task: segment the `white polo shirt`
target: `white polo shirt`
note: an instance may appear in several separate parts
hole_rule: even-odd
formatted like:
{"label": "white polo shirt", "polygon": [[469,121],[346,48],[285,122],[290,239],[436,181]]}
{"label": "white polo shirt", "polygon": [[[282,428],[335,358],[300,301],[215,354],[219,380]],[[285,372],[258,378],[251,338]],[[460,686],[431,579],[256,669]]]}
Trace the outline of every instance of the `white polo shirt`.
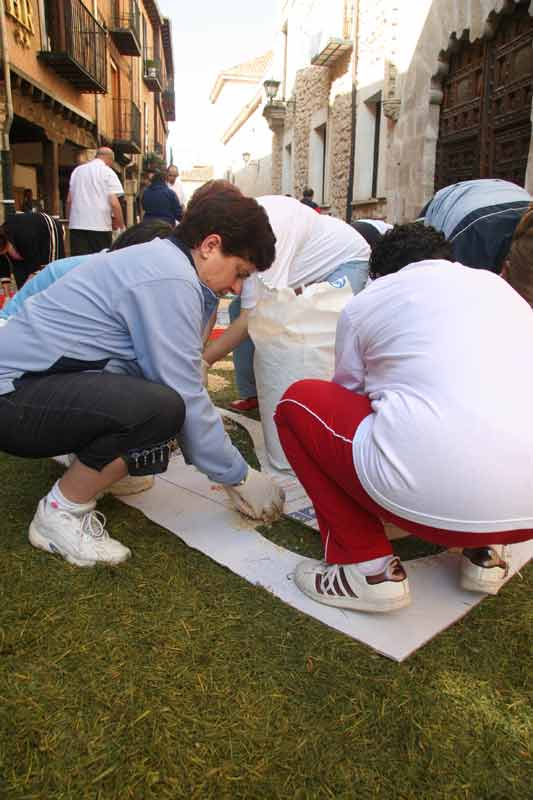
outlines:
{"label": "white polo shirt", "polygon": [[95,158],[90,161],[77,167],[71,174],[69,189],[71,197],[71,207],[69,221],[70,229],[101,231],[112,231],[112,225],[110,195],[123,195],[124,191],[120,181],[113,170],[105,164],[101,158]]}
{"label": "white polo shirt", "polygon": [[373,411],[358,427],[353,443],[354,466],[364,489],[380,506],[407,520],[450,531],[489,532],[533,528],[533,371],[531,367],[533,348],[533,314],[529,305],[500,277],[488,271],[468,268],[456,263],[436,260],[413,263],[394,275],[380,277],[350,301],[342,312],[337,329],[335,382],[355,392],[369,395]]}
{"label": "white polo shirt", "polygon": [[258,297],[259,279],[272,288],[295,288],[323,280],[341,265],[351,261],[368,261],[371,249],[365,239],[348,224],[334,217],[320,214],[294,198],[274,195],[256,198],[266,211],[276,239],[276,257],[272,267],[259,274],[255,273],[245,281],[241,294],[241,305],[245,310],[255,307]]}
{"label": "white polo shirt", "polygon": [[167,181],[167,185],[176,195],[183,209],[185,208],[185,195],[184,191],[183,186],[179,177],[176,177],[175,182],[172,184]]}

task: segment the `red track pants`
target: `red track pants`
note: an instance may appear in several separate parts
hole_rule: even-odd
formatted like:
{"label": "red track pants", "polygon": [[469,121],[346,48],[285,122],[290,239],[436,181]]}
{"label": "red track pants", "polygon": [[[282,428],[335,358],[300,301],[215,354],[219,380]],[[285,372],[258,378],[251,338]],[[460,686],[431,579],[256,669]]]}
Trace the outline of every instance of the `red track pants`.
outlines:
{"label": "red track pants", "polygon": [[334,383],[317,380],[303,380],[294,384],[287,390],[276,409],[275,420],[282,445],[288,460],[314,505],[325,551],[325,560],[330,563],[355,563],[388,555],[393,551],[384,531],[383,521],[392,523],[422,539],[449,547],[455,546],[470,547],[525,541],[533,538],[533,530],[522,530],[494,533],[451,532],[430,527],[400,518],[379,506],[362,488],[354,468],[352,454],[352,442],[358,425],[372,412],[368,398],[354,393]]}

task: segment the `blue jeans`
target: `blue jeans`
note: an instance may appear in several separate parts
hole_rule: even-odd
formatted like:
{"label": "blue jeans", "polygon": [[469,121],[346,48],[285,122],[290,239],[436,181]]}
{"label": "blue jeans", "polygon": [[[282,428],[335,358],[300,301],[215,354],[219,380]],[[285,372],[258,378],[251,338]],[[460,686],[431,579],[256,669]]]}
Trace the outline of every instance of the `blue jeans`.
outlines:
{"label": "blue jeans", "polygon": [[[235,377],[240,399],[255,397],[257,393],[253,365],[253,359],[255,347],[249,336],[233,351],[233,359],[235,371]],[[354,260],[341,265],[323,280],[332,283],[345,277],[349,280],[354,295],[363,289],[366,284],[368,276],[368,262]],[[231,323],[239,316],[241,309],[241,300],[238,295],[231,303],[229,307],[229,316]]]}

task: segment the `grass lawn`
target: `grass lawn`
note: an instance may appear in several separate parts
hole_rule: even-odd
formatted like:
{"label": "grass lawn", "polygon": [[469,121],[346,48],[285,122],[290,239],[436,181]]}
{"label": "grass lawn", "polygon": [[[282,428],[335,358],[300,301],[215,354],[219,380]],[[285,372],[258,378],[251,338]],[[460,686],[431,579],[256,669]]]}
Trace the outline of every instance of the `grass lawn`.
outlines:
{"label": "grass lawn", "polygon": [[[27,529],[37,503],[61,469],[50,460],[30,461],[1,456],[2,524],[0,571],[0,798],[48,800],[197,798],[290,799],[322,798],[424,800],[525,800],[533,796],[533,726],[532,693],[533,569],[529,566],[496,597],[487,600],[401,666],[373,653],[369,649],[307,617],[217,565],[135,511],[108,497],[101,504],[113,535],[132,548],[135,557],[123,568],[78,569],[28,546]],[[304,554],[320,554],[317,536],[296,523],[282,522],[266,534]],[[217,371],[216,401],[222,405],[235,395],[230,371]],[[245,436],[236,432],[244,449],[249,447]]]}

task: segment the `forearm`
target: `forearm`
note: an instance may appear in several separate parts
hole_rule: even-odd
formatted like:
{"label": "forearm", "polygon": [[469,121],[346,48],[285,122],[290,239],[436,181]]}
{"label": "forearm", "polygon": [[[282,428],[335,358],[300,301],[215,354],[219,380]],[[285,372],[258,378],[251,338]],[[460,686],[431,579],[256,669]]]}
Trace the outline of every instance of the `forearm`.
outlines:
{"label": "forearm", "polygon": [[220,337],[213,341],[209,342],[203,353],[203,359],[211,365],[223,358],[245,340],[248,334],[248,324],[249,310],[242,310],[239,316],[226,330]]}
{"label": "forearm", "polygon": [[202,338],[203,342],[203,346],[205,347],[209,340],[209,336],[210,336],[216,321],[217,315],[216,309],[211,316],[203,332]]}
{"label": "forearm", "polygon": [[125,228],[125,224],[122,211],[122,208],[118,199],[115,194],[111,200],[111,211],[113,219],[113,225],[114,229],[118,229]]}

